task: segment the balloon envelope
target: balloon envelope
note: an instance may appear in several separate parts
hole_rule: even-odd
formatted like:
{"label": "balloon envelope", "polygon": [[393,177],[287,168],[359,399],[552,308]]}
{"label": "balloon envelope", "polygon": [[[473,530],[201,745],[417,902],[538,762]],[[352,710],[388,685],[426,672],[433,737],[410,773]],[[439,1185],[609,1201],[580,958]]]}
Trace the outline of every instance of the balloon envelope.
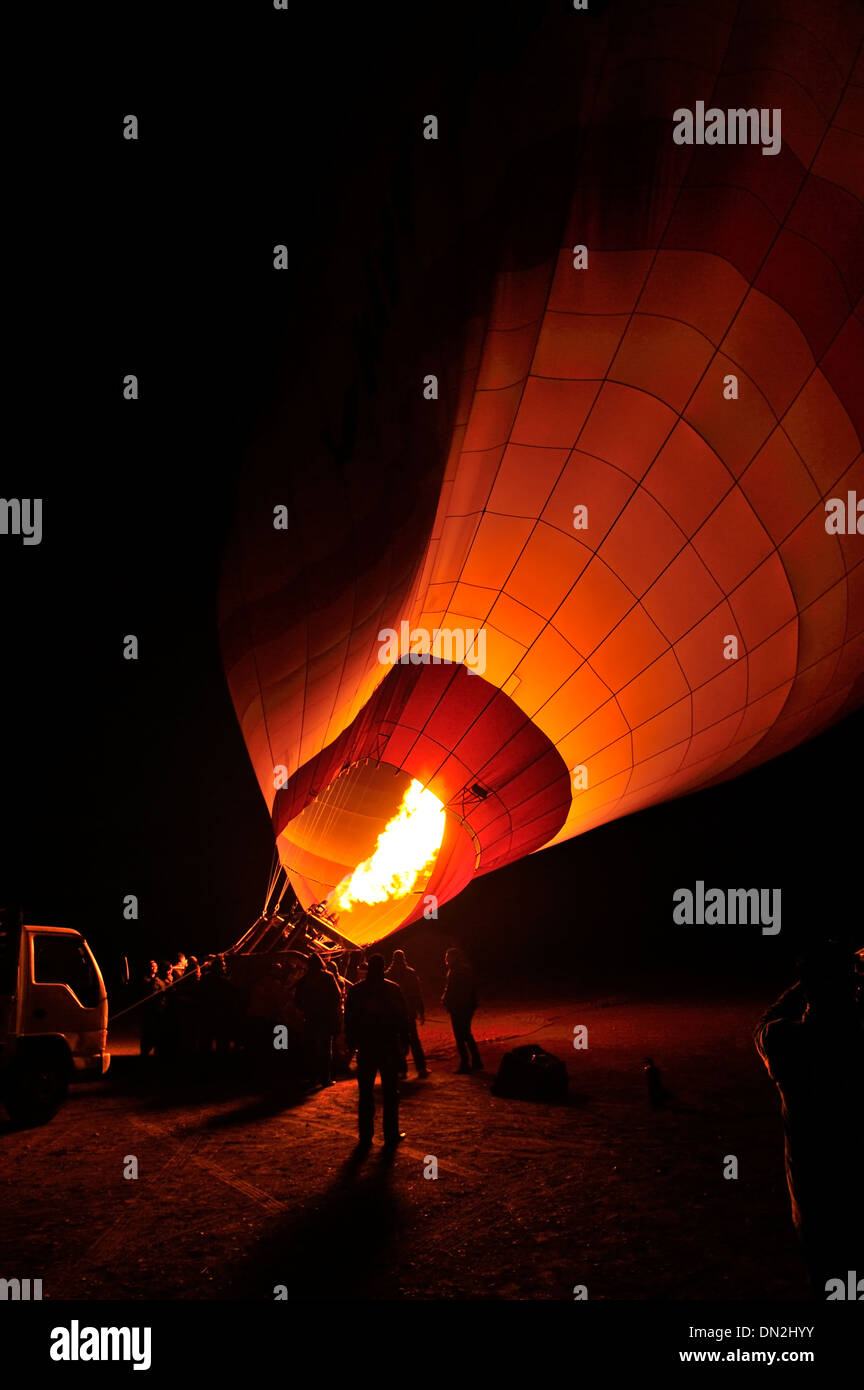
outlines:
{"label": "balloon envelope", "polygon": [[[862,291],[862,167],[852,59],[860,39],[860,15],[847,6],[808,7],[808,38],[789,2],[753,19],[720,5],[683,10],[613,5],[577,40],[542,32],[523,61],[546,95],[523,109],[522,145],[506,158],[467,128],[463,155],[495,217],[479,231],[455,202],[439,214],[452,230],[450,251],[435,264],[407,233],[394,236],[389,279],[375,254],[375,228],[341,266],[348,307],[309,327],[309,359],[291,373],[249,458],[224,574],[220,622],[227,679],[287,873],[304,904],[326,900],[375,847],[414,778],[446,807],[446,829],[433,865],[405,894],[337,913],[340,932],[363,944],[445,903],[473,877],[626,814],[741,773],[808,738],[860,704],[864,666],[864,541],[856,525],[864,492],[864,330],[855,312]],[[781,146],[675,144],[672,113],[701,102],[719,110],[782,111]],[[416,155],[415,214],[422,205],[425,149]]]}

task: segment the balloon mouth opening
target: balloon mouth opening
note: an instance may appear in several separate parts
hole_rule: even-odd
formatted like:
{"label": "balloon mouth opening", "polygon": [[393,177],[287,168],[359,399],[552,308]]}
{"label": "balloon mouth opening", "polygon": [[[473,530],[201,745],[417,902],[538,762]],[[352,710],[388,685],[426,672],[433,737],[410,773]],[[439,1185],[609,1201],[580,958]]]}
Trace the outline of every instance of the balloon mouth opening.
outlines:
{"label": "balloon mouth opening", "polygon": [[368,758],[346,767],[284,827],[277,840],[281,861],[304,908],[314,907],[345,938],[361,945],[376,940],[426,912],[428,887],[439,873],[451,865],[456,841],[465,841],[464,852],[474,861],[469,839],[456,818],[449,815],[441,799],[414,776],[390,765]]}
{"label": "balloon mouth opening", "polygon": [[412,778],[402,797],[398,810],[379,834],[374,851],[343,878],[324,906],[341,914],[351,912],[357,904],[375,905],[404,898],[428,885],[443,839],[446,821],[445,809],[439,798],[417,779]]}

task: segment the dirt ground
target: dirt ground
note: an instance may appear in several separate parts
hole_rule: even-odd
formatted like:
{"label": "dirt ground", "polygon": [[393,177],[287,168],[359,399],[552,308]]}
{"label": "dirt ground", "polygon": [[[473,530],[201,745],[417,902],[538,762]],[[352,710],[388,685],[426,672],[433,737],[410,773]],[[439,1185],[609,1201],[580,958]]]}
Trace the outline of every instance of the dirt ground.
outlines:
{"label": "dirt ground", "polygon": [[[452,1299],[571,1300],[575,1285],[586,1285],[590,1299],[807,1298],[807,1282],[787,1212],[778,1099],[751,1045],[752,1026],[763,1004],[601,1001],[580,1003],[539,1001],[484,1007],[475,1023],[487,1070],[461,1077],[443,1014],[432,1015],[423,1033],[433,1074],[403,1085],[401,1119],[408,1138],[390,1161],[377,1142],[364,1162],[354,1161],[356,1085],[352,1078],[291,1104],[240,1080],[217,1076],[160,1087],[123,1037],[107,1079],[78,1086],[49,1127],[17,1133],[0,1121],[0,1251],[4,1276],[42,1278],[44,1299],[272,1299],[279,1284],[291,1300]],[[489,1091],[502,1052],[531,1039],[568,1061],[571,1103],[552,1105],[497,1099]],[[641,1068],[645,1054],[653,1055],[674,1098],[666,1110],[651,1109]],[[588,1050],[573,1050],[573,1029],[588,1027]],[[738,1159],[738,1180],[723,1177],[727,1154]],[[129,1155],[138,1159],[138,1179],[123,1178]],[[431,1154],[437,1158],[438,1179],[423,1177]]]}

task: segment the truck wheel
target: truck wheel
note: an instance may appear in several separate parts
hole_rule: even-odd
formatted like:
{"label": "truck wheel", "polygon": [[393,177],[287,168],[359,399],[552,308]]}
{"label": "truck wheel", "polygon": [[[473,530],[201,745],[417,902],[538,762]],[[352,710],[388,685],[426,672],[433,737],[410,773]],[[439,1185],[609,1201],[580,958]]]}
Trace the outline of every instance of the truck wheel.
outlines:
{"label": "truck wheel", "polygon": [[66,1096],[68,1085],[66,1068],[56,1058],[37,1058],[17,1059],[10,1068],[4,1095],[5,1107],[14,1126],[18,1128],[28,1128],[47,1123],[56,1113]]}

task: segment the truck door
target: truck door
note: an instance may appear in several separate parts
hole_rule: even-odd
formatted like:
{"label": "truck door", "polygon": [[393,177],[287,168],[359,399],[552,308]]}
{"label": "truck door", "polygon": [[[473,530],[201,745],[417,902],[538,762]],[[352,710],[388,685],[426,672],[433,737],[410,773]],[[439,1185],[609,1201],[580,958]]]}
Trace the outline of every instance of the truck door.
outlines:
{"label": "truck door", "polygon": [[26,997],[20,1012],[20,1036],[44,1033],[65,1035],[77,1066],[90,1066],[106,1044],[104,1034],[106,1017],[104,985],[93,958],[83,939],[77,933],[61,931],[45,932],[37,928],[30,931],[31,968]]}

